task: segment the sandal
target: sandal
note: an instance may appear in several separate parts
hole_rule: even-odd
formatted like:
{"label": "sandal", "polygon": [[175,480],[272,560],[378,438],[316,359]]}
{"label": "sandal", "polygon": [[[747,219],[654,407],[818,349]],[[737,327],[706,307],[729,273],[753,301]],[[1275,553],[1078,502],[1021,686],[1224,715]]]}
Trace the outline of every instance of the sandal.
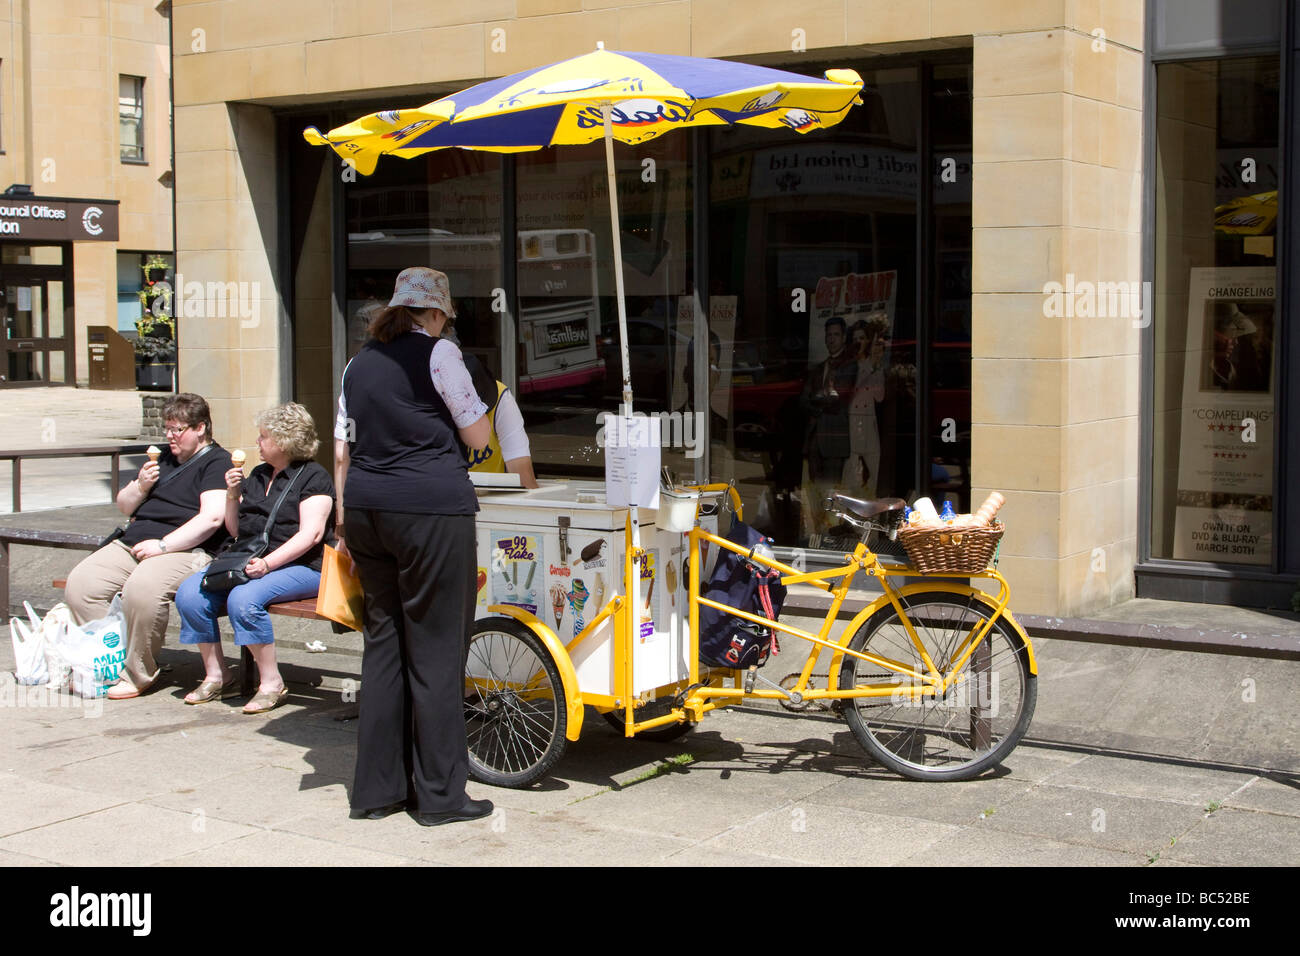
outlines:
{"label": "sandal", "polygon": [[189,705],[196,705],[223,699],[228,699],[239,695],[239,689],[233,678],[225,681],[207,680],[202,681],[196,689],[184,698],[184,702]]}
{"label": "sandal", "polygon": [[269,712],[279,706],[289,694],[288,687],[284,686],[277,691],[260,691],[250,699],[243,709],[244,714],[257,714]]}
{"label": "sandal", "polygon": [[107,689],[105,695],[107,699],[116,700],[130,699],[138,697],[152,689],[153,683],[143,688],[136,688],[129,680],[123,679]]}

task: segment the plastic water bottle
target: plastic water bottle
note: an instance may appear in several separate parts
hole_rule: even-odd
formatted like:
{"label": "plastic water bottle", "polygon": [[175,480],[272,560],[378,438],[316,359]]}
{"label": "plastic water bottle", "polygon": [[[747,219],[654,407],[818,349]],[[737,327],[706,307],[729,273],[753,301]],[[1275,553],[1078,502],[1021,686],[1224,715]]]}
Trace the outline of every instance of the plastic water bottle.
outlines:
{"label": "plastic water bottle", "polygon": [[947,524],[951,524],[956,517],[952,504],[951,499],[945,499],[943,509],[940,515],[940,520]]}

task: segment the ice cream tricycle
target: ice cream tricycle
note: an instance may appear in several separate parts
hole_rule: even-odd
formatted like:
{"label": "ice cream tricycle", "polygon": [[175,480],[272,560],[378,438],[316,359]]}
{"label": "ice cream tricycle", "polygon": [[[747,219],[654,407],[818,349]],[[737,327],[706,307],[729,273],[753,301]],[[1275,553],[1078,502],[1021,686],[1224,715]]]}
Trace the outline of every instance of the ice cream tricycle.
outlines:
{"label": "ice cream tricycle", "polygon": [[[863,536],[840,566],[810,572],[782,563],[760,545],[745,546],[726,531],[743,517],[740,498],[730,485],[704,485],[662,495],[656,510],[609,507],[602,481],[548,482],[535,491],[480,492],[476,617],[466,654],[465,703],[471,774],[483,782],[509,787],[524,787],[546,775],[581,731],[589,707],[631,738],[670,740],[689,731],[712,710],[753,700],[778,700],[795,709],[809,701],[832,700],[872,759],[903,776],[925,780],[965,780],[997,764],[1016,746],[1028,727],[1036,699],[1036,666],[1029,638],[1007,608],[1009,586],[995,568],[932,572],[882,559],[866,545],[872,533],[897,534],[904,503],[896,499],[865,501],[834,494],[826,507]],[[718,659],[701,660],[702,617],[748,628],[750,634],[801,638],[810,644],[808,657],[792,688],[770,681],[757,666],[718,666]],[[782,622],[766,603],[747,608],[717,600],[709,579],[725,551],[747,572],[774,586],[809,585],[830,593],[830,605],[816,634]],[[876,580],[884,593],[867,601],[837,633],[832,633],[859,573]],[[633,519],[639,514],[641,548],[633,547]]]}
{"label": "ice cream tricycle", "polygon": [[[740,499],[727,487],[706,485],[662,506],[610,507],[604,484],[558,483],[527,492],[485,492],[480,500],[477,615],[468,650],[465,699],[472,772],[482,781],[524,787],[544,775],[581,731],[586,706],[616,723],[627,737],[671,737],[687,731],[710,711],[749,699],[778,699],[792,706],[818,699],[835,700],[857,737],[877,761],[901,773],[924,779],[963,779],[999,762],[1025,733],[1036,699],[1035,663],[1028,639],[1007,609],[1007,582],[984,564],[942,563],[931,569],[882,562],[864,543],[874,530],[892,534],[902,502],[833,497],[830,507],[864,536],[842,566],[808,573],[731,539],[714,506],[729,503],[739,519]],[[603,141],[625,417],[633,408],[614,141],[634,146],[687,127],[737,126],[805,134],[836,126],[860,100],[864,80],[852,69],[830,69],[820,78],[740,62],[607,49],[599,42],[595,51],[469,87],[419,107],[375,112],[327,132],[303,130],[308,143],[331,146],[350,168],[368,176],[386,153],[409,158],[448,148],[514,152]],[[801,583],[830,593],[829,612],[816,635],[781,622],[773,609],[718,600],[709,571],[730,551],[768,592]],[[701,656],[702,644],[716,640],[719,620],[747,651],[775,631],[811,642],[809,656],[793,688],[764,679],[757,665],[719,666],[725,655]],[[860,572],[878,581],[883,590],[832,637],[833,626]],[[706,304],[696,302],[696,391],[706,389]],[[813,672],[823,651],[830,653],[826,672],[815,681]]]}

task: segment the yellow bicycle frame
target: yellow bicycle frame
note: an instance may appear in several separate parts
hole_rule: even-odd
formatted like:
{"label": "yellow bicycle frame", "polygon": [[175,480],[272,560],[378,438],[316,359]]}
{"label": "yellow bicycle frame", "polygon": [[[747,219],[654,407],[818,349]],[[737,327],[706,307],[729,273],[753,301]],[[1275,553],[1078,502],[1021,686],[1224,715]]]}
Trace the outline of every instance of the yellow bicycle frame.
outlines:
{"label": "yellow bicycle frame", "polygon": [[[624,731],[628,737],[640,731],[687,720],[698,721],[705,713],[746,698],[789,700],[796,695],[804,700],[910,696],[941,696],[959,681],[972,655],[999,618],[1005,618],[1025,643],[1030,674],[1037,675],[1036,661],[1029,636],[1007,608],[1009,589],[1006,581],[994,568],[973,574],[927,574],[905,565],[885,565],[861,541],[842,566],[809,573],[757,554],[698,527],[689,532],[690,666],[689,685],[680,705],[664,716],[636,723],[629,707]],[[795,686],[787,691],[770,688],[744,690],[741,671],[712,669],[703,682],[699,661],[699,608],[703,605],[808,641],[813,645]],[[746,556],[748,560],[780,572],[782,585],[807,583],[829,592],[833,599],[817,634],[702,597],[700,593],[701,562],[700,547],[703,542]],[[947,673],[938,672],[903,605],[907,598],[924,593],[946,593],[982,604],[989,612],[984,622],[965,636]],[[874,613],[891,604],[924,665],[923,669],[849,648],[849,641]],[[912,680],[911,686],[889,683],[838,689],[839,675],[845,656],[856,657]],[[879,580],[884,593],[856,614],[833,642],[829,635],[859,570]],[[826,690],[808,687],[822,647],[832,649]],[[958,579],[986,578],[998,583],[998,593],[994,597]],[[913,583],[896,586],[890,578],[923,578]],[[704,490],[727,490],[738,500],[733,487],[703,486]],[[722,686],[729,675],[732,686]],[[839,578],[834,588],[829,581]]]}

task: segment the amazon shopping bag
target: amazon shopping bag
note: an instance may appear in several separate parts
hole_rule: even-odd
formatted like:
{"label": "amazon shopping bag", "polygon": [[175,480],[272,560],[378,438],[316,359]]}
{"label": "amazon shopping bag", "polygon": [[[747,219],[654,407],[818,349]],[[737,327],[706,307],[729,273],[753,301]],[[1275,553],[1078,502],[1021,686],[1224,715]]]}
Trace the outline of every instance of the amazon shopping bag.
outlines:
{"label": "amazon shopping bag", "polygon": [[71,692],[79,696],[88,698],[105,696],[107,686],[119,680],[126,655],[126,622],[119,595],[114,598],[106,617],[79,626],[69,617],[66,628],[54,648],[56,656],[71,672]]}

